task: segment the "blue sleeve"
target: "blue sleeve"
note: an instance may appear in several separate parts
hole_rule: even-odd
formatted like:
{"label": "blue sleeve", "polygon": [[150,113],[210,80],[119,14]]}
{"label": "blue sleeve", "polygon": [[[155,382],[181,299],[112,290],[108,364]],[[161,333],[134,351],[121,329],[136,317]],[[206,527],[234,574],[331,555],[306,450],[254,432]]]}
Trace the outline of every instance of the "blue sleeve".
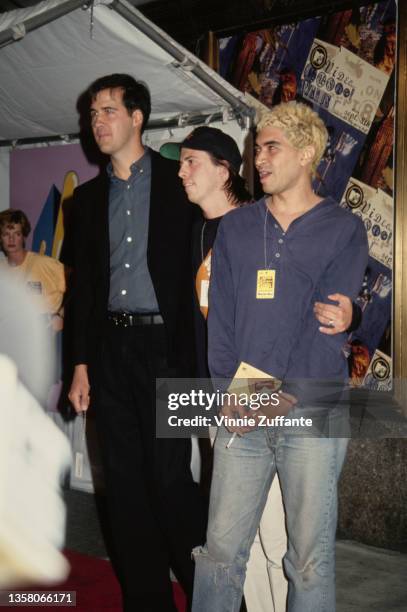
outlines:
{"label": "blue sleeve", "polygon": [[343,246],[337,253],[335,257],[329,264],[323,275],[319,284],[319,290],[321,301],[326,301],[329,294],[337,293],[341,293],[353,300],[357,297],[360,291],[368,261],[368,243],[366,231],[362,222],[357,217],[353,217],[353,228],[347,224],[342,234],[341,239]]}
{"label": "blue sleeve", "polygon": [[238,361],[235,344],[235,301],[233,277],[228,252],[226,234],[222,223],[220,223],[212,253],[209,298],[208,327],[208,363],[212,378],[219,379],[227,379],[232,378],[237,369]]}
{"label": "blue sleeve", "polygon": [[[305,403],[322,401],[329,393],[326,387],[330,381],[337,381],[339,389],[348,376],[347,364],[343,349],[347,337],[346,333],[331,335],[322,334],[319,329],[320,324],[313,315],[313,302],[304,316],[302,330],[297,343],[291,352],[289,364],[285,378],[285,389],[295,395],[299,401]],[[341,293],[355,300],[361,288],[368,260],[368,243],[365,227],[359,219],[354,219],[352,224],[346,223],[339,242],[341,246],[337,250],[334,258],[327,264],[316,289],[315,300],[329,302],[327,296],[334,293]],[[334,392],[336,382],[330,390]]]}

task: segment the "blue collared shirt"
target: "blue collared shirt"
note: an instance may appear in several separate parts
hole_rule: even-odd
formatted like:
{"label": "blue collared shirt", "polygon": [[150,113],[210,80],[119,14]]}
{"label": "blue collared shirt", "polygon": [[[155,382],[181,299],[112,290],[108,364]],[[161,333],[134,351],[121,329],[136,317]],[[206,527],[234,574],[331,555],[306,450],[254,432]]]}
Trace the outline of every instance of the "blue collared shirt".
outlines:
{"label": "blue collared shirt", "polygon": [[[347,363],[342,350],[347,334],[325,335],[318,330],[320,325],[313,312],[314,301],[326,301],[329,294],[340,292],[354,299],[360,290],[368,258],[368,248],[366,230],[358,217],[340,207],[331,197],[325,199],[291,223],[287,231],[283,230],[266,206],[265,198],[252,205],[237,209],[224,216],[220,224],[213,251],[209,303],[208,332],[208,353],[211,375],[215,378],[229,378],[233,376],[240,362],[244,361],[282,380],[334,380],[343,381],[348,377]],[[273,270],[275,275],[274,296],[261,299],[257,296],[259,270]]]}
{"label": "blue collared shirt", "polygon": [[115,176],[111,164],[106,168],[110,179],[109,204],[110,268],[110,279],[109,310],[123,312],[158,312],[158,304],[147,263],[147,253],[151,184],[151,154],[147,147],[144,154],[137,162],[131,165],[131,174],[128,180],[123,180]]}

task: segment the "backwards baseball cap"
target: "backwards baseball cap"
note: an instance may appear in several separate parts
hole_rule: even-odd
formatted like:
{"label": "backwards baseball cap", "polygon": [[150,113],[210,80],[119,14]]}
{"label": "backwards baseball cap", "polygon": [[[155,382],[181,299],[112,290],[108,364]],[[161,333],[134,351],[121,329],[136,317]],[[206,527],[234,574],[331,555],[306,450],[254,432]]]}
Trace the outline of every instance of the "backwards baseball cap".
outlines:
{"label": "backwards baseball cap", "polygon": [[179,160],[181,148],[186,148],[203,151],[213,154],[218,158],[228,161],[233,169],[238,173],[242,162],[242,158],[237,145],[233,138],[232,138],[221,130],[216,128],[206,126],[202,126],[194,129],[182,142],[178,143],[170,142],[161,146],[160,153],[163,157],[174,160]]}

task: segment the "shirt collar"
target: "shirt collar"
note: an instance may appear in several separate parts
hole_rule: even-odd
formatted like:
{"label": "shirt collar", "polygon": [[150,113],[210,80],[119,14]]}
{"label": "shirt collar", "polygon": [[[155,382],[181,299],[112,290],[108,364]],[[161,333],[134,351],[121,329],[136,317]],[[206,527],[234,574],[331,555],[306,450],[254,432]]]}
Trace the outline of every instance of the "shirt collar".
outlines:
{"label": "shirt collar", "polygon": [[[150,171],[151,167],[151,152],[149,147],[145,146],[144,149],[144,153],[140,159],[130,165],[131,175],[128,179],[133,178],[140,173],[145,173]],[[112,164],[110,160],[106,167],[106,171],[109,179],[117,181],[123,180],[115,176]]]}

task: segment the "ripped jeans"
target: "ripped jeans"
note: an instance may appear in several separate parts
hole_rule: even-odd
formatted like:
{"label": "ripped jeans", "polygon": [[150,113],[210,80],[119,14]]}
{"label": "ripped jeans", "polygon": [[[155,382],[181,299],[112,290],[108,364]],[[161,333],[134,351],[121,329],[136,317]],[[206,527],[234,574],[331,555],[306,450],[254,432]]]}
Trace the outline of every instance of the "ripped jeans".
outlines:
{"label": "ripped jeans", "polygon": [[263,427],[235,438],[230,448],[225,445],[232,435],[224,429],[219,430],[215,446],[214,465],[206,546],[193,549],[193,554],[196,564],[192,612],[239,612],[248,557],[263,511],[271,483],[277,470],[280,480],[285,511],[288,540],[288,549],[284,559],[284,567],[288,582],[288,612],[335,612],[335,539],[337,520],[337,483],[345,458],[348,440],[344,438],[326,437],[314,437],[294,431]]}

